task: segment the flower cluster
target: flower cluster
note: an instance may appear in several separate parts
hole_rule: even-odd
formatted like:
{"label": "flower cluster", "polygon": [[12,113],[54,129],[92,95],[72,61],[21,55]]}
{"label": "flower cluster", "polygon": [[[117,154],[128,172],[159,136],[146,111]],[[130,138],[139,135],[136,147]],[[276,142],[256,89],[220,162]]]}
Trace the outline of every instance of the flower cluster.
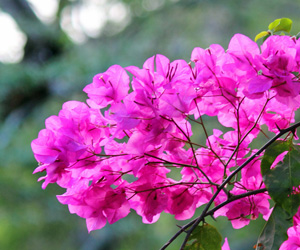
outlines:
{"label": "flower cluster", "polygon": [[[196,48],[192,52],[190,64],[181,59],[171,62],[164,55],[157,55],[148,59],[141,68],[134,66],[123,68],[117,65],[111,66],[106,72],[98,74],[93,78],[93,82],[84,88],[88,96],[87,104],[75,101],[66,102],[57,116],[52,116],[46,120],[46,127],[32,143],[32,149],[39,166],[34,172],[47,172],[40,180],[44,180],[43,189],[50,183],[56,183],[67,190],[56,198],[63,204],[67,204],[70,211],[86,219],[88,231],[102,228],[107,222],[112,223],[128,215],[131,209],[141,216],[144,223],[155,223],[163,212],[169,213],[179,220],[191,219],[198,207],[207,203],[227,176],[257,151],[249,146],[262,130],[260,126],[265,125],[270,132],[276,133],[281,129],[287,128],[294,120],[294,114],[300,105],[299,91],[300,41],[287,36],[270,36],[261,47],[244,35],[237,34],[231,39],[227,52],[219,45],[213,44],[208,49]],[[236,200],[216,211],[215,216],[227,216],[234,228],[241,228],[261,214],[267,219],[271,211],[267,191]],[[231,197],[265,187],[260,171],[261,158],[259,156],[242,170],[240,178],[231,181],[220,193],[215,200],[215,206],[225,202]],[[204,125],[205,116],[216,117],[225,130],[211,129]],[[192,125],[202,128],[203,132],[193,132]],[[297,231],[290,229],[290,235],[294,235]],[[128,71],[132,76],[131,80]]]}

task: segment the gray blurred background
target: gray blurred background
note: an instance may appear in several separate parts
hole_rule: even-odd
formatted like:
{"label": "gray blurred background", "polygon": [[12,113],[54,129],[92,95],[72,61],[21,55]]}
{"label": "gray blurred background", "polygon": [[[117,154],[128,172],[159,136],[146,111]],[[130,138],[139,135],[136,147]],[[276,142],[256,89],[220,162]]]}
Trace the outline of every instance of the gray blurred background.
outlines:
{"label": "gray blurred background", "polygon": [[[67,206],[60,205],[55,196],[65,191],[53,184],[43,190],[37,180],[40,175],[31,175],[37,164],[30,149],[30,143],[44,126],[44,120],[51,115],[57,115],[64,101],[71,100],[85,101],[86,95],[82,91],[83,87],[91,82],[94,75],[105,71],[110,65],[117,64],[124,66],[135,65],[140,67],[147,58],[158,53],[163,54],[172,60],[183,59],[189,61],[190,55],[194,47],[206,47],[215,42],[226,48],[231,37],[236,33],[242,33],[254,39],[255,35],[266,28],[269,23],[278,18],[289,17],[294,21],[292,33],[297,34],[300,30],[300,0],[275,0],[271,1],[251,0],[206,0],[201,1],[191,0],[43,0],[0,0],[0,249],[7,250],[54,250],[77,250],[113,250],[158,249],[177,231],[176,222],[171,215],[163,215],[157,223],[145,226],[134,211],[126,218],[95,232],[87,233],[84,219],[69,214]],[[216,222],[210,220],[229,241],[232,250],[252,249],[264,223],[261,219],[251,222],[250,226],[240,230],[233,230],[230,223],[224,218],[218,218]],[[182,237],[168,248],[178,250]]]}

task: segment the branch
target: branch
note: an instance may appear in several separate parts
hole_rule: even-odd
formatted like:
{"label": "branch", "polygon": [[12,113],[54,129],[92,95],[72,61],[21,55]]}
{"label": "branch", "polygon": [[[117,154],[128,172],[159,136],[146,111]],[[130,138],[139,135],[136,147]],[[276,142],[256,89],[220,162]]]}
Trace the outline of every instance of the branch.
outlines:
{"label": "branch", "polygon": [[[260,189],[252,191],[238,195],[232,196],[227,200],[214,208],[208,211],[205,215],[205,217],[209,215],[213,215],[215,211],[216,211],[229,203],[236,200],[243,198],[260,193],[263,193],[267,191],[267,190],[265,187],[264,189]],[[193,220],[180,228],[180,229],[163,247],[159,250],[163,250],[167,248],[179,235],[196,222],[197,218]]]}
{"label": "branch", "polygon": [[208,211],[205,216],[212,215],[219,209],[233,201],[243,198],[253,195],[266,192],[267,190],[268,189],[265,188],[261,189],[250,191],[249,192],[238,195],[231,196],[231,197],[224,202],[219,204],[219,205]]}
{"label": "branch", "polygon": [[[217,190],[205,207],[202,213],[199,217],[187,224],[178,231],[161,249],[162,250],[166,249],[166,247],[170,244],[183,232],[188,228],[191,226],[191,227],[187,232],[187,234],[183,243],[182,244],[180,249],[183,250],[188,240],[188,239],[193,231],[202,220],[208,215],[214,212],[221,207],[221,204],[213,209],[209,211],[208,212],[209,208],[222,189],[226,186],[234,176],[238,173],[254,159],[258,156],[273,143],[283,135],[289,132],[295,132],[296,128],[300,126],[300,122],[297,122],[297,123],[285,129],[280,130],[280,132],[271,139],[263,146],[253,155],[227,177],[218,188]],[[223,206],[234,200],[228,201],[229,199],[226,202]],[[259,190],[265,192],[264,188]],[[237,196],[232,196],[242,198],[247,196],[245,196],[241,197]],[[249,193],[246,193],[242,195],[245,195]],[[255,191],[250,191],[253,192]],[[252,192],[251,195],[253,194]]]}

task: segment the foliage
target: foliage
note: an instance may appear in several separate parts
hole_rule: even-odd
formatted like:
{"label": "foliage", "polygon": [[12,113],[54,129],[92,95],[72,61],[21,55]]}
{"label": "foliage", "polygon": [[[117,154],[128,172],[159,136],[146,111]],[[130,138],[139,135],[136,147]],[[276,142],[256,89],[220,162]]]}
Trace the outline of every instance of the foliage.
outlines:
{"label": "foliage", "polygon": [[219,233],[216,228],[208,224],[203,224],[205,225],[198,225],[194,231],[192,233],[189,239],[190,243],[188,242],[185,248],[187,250],[221,250],[221,247],[222,237]]}
{"label": "foliage", "polygon": [[279,249],[282,244],[287,238],[287,230],[293,225],[291,216],[281,207],[279,205],[275,205],[271,215],[266,223],[266,224],[258,240],[256,249],[258,250],[265,249],[263,250]]}
{"label": "foliage", "polygon": [[[299,145],[293,145],[291,141],[283,142],[279,142],[272,144],[266,151],[263,158],[261,169],[264,180],[266,186],[269,194],[278,206],[282,207],[289,216],[291,218],[297,211],[300,204],[299,195],[294,187],[300,187],[300,177],[299,173],[300,169],[299,152]],[[276,165],[276,167],[271,169],[273,163],[279,155],[281,155],[285,152],[287,152],[282,162]]]}
{"label": "foliage", "polygon": [[268,31],[263,31],[256,35],[255,40],[256,41],[259,39],[263,38],[263,42],[264,41],[270,36],[278,32],[281,32],[281,34],[285,34],[283,32],[289,33],[292,27],[292,20],[288,18],[280,18],[282,19],[277,19],[271,23],[270,23],[268,27]]}

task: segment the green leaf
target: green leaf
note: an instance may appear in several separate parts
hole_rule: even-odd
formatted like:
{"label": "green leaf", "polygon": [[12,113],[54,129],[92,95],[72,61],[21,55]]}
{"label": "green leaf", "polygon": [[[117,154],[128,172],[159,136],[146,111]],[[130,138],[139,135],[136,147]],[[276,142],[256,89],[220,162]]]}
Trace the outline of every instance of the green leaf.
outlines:
{"label": "green leaf", "polygon": [[268,29],[271,30],[272,30],[279,25],[281,19],[277,19],[275,20],[271,23],[269,24]]}
{"label": "green leaf", "polygon": [[278,250],[282,243],[286,240],[287,240],[287,232],[288,228],[292,226],[293,222],[289,215],[284,209],[277,205],[276,204],[269,219],[266,223],[263,230],[260,235],[257,242],[256,246],[256,250]]}
{"label": "green leaf", "polygon": [[[264,182],[272,199],[280,206],[292,217],[297,211],[300,204],[300,194],[294,191],[294,190],[300,186],[300,149],[298,145],[293,145],[291,140],[286,141],[280,141],[274,142],[271,146],[267,148],[264,155],[261,166],[261,170]],[[273,169],[269,169],[277,156],[286,151],[288,151],[284,158],[282,162],[278,163]]]}
{"label": "green leaf", "polygon": [[270,32],[266,31],[264,31],[260,32],[260,33],[256,35],[255,40],[255,42],[260,39],[266,36],[270,35]]}
{"label": "green leaf", "polygon": [[292,20],[288,18],[280,18],[282,19],[277,19],[268,25],[269,30],[274,30],[274,32],[283,31],[289,33],[291,29],[292,25]]}
{"label": "green leaf", "polygon": [[203,224],[205,225],[198,225],[192,233],[189,238],[189,240],[184,249],[185,250],[221,250],[222,237],[215,227],[212,226],[208,224]]}
{"label": "green leaf", "polygon": [[274,32],[281,31],[283,31],[289,33],[291,29],[292,25],[292,20],[288,18],[282,18],[281,20],[280,18],[280,23],[274,28]]}

